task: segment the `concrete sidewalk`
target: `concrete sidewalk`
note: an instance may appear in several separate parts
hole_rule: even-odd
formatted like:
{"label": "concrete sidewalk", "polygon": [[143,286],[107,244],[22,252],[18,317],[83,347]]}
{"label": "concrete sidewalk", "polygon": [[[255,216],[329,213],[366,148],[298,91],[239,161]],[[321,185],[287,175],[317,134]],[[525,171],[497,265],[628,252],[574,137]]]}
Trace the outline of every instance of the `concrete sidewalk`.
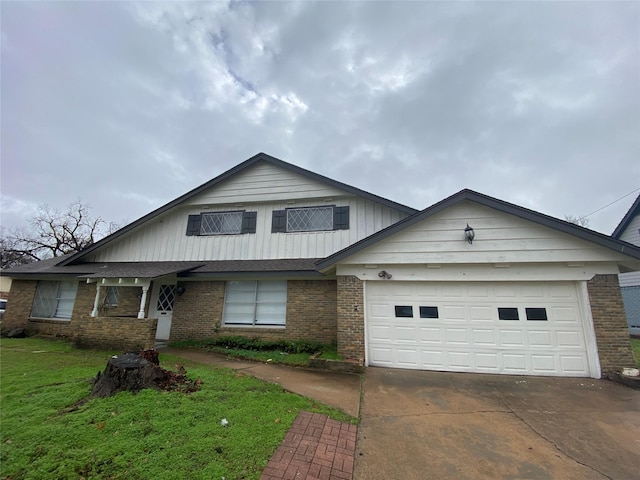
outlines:
{"label": "concrete sidewalk", "polygon": [[173,355],[199,363],[229,368],[245,374],[253,376],[262,380],[281,385],[286,390],[316,400],[324,404],[338,409],[352,416],[357,418],[359,414],[361,384],[360,375],[319,371],[303,368],[246,361],[230,358],[222,354],[200,351],[192,349],[183,349],[169,347],[159,350],[161,355]]}

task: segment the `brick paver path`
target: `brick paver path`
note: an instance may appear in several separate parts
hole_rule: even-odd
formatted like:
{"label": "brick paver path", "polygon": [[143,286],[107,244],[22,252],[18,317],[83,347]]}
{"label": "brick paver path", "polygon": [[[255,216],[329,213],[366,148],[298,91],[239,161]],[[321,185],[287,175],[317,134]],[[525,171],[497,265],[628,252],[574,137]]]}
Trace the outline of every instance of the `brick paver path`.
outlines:
{"label": "brick paver path", "polygon": [[283,441],[274,454],[261,475],[260,480],[281,480],[285,479],[308,480],[352,480],[357,427],[331,419],[325,415],[318,414],[302,411],[298,415]]}

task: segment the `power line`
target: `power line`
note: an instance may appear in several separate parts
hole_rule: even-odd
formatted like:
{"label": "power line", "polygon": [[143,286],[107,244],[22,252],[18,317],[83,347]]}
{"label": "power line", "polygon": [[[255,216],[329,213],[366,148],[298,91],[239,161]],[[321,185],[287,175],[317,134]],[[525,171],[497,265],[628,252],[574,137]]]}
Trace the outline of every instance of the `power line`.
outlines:
{"label": "power line", "polygon": [[631,195],[636,192],[640,191],[640,188],[638,188],[634,190],[625,195],[610,203],[580,218],[586,218],[606,208]]}

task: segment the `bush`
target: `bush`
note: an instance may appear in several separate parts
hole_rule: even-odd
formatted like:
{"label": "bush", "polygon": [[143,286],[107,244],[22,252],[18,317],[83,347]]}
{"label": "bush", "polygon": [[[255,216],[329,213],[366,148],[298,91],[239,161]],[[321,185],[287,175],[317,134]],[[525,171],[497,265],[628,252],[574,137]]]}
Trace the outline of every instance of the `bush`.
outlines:
{"label": "bush", "polygon": [[191,340],[172,343],[173,346],[180,347],[198,347],[202,348],[213,347],[223,347],[231,349],[247,350],[252,351],[272,351],[276,350],[288,353],[303,353],[314,354],[323,351],[327,346],[319,342],[300,340],[289,341],[287,340],[262,340],[259,338],[251,338],[236,336],[222,336],[204,340]]}

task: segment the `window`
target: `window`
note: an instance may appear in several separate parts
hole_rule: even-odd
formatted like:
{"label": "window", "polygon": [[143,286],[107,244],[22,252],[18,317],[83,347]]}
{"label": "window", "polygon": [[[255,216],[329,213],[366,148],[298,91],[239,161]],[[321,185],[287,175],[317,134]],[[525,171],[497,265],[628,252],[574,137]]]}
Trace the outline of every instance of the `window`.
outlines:
{"label": "window", "polygon": [[398,318],[413,318],[413,307],[411,306],[395,306],[395,317]]}
{"label": "window", "polygon": [[498,309],[498,316],[500,320],[519,320],[519,316],[518,309],[509,307],[510,308],[500,307]]}
{"label": "window", "polygon": [[287,281],[231,281],[226,283],[223,323],[228,326],[286,326]]}
{"label": "window", "polygon": [[257,212],[237,211],[235,212],[206,212],[196,215],[189,215],[188,218],[186,236],[199,236],[256,233]]}
{"label": "window", "polygon": [[31,316],[43,318],[70,319],[72,314],[78,283],[77,281],[39,281],[37,287],[32,307]]}
{"label": "window", "polygon": [[438,307],[436,306],[420,306],[419,308],[420,318],[439,318]]}
{"label": "window", "polygon": [[349,206],[322,206],[316,207],[292,208],[274,211],[272,218],[272,233],[289,232],[300,232],[323,231],[341,230],[349,228]]}
{"label": "window", "polygon": [[546,308],[526,308],[526,314],[527,320],[532,321],[547,321]]}
{"label": "window", "polygon": [[120,293],[119,288],[114,286],[107,286],[106,293],[103,305],[106,307],[117,307],[119,303]]}

